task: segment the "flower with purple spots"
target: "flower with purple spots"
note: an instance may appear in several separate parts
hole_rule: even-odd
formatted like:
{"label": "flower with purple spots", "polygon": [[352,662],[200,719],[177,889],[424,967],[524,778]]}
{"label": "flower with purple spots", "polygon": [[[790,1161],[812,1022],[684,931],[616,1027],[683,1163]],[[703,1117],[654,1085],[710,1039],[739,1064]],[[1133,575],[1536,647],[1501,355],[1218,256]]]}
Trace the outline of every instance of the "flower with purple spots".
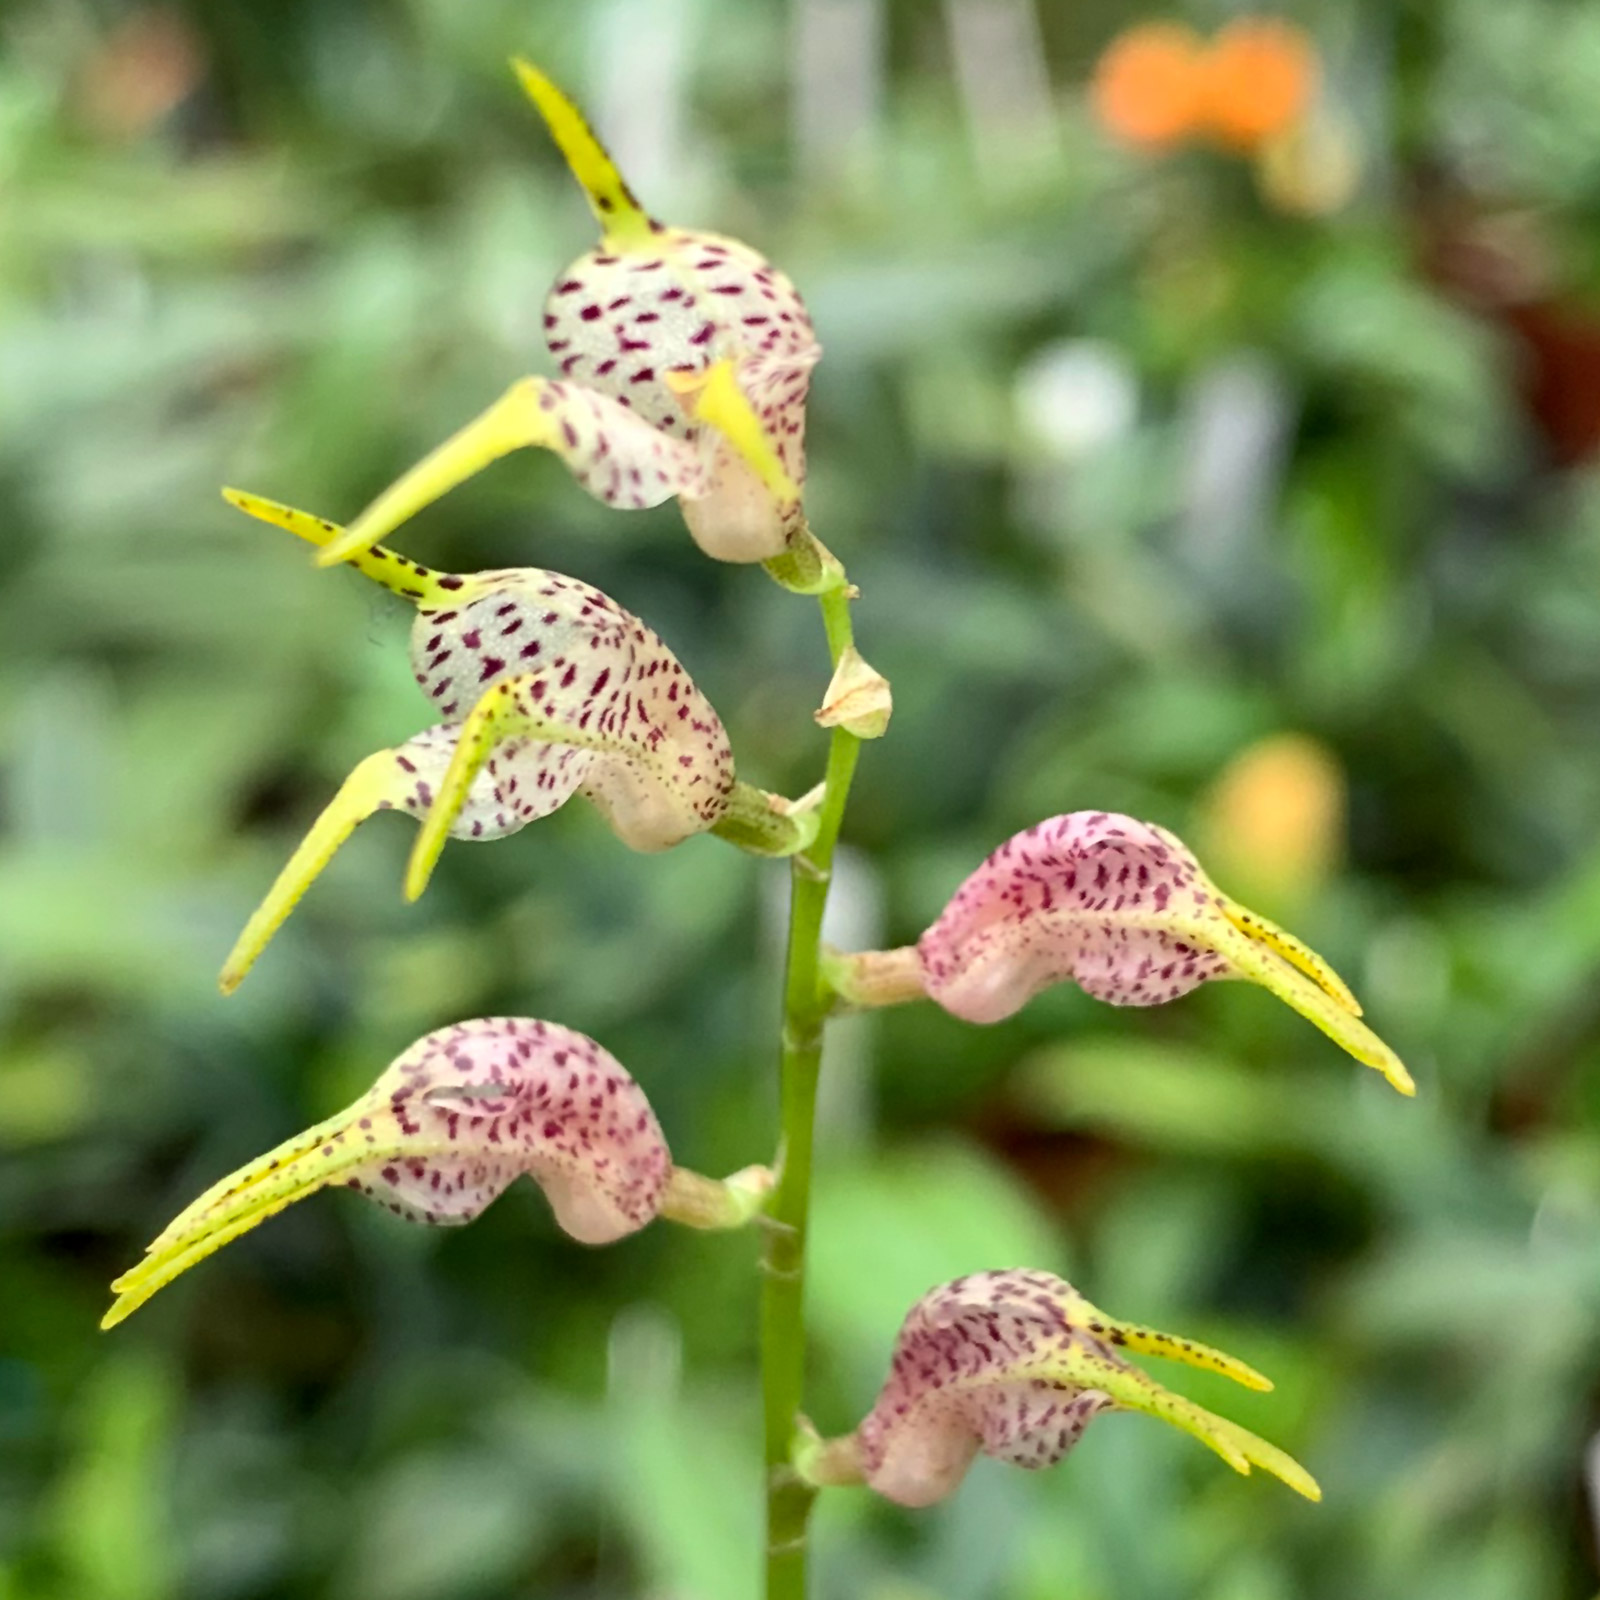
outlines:
{"label": "flower with purple spots", "polygon": [[726,237],[664,225],[646,214],[574,104],[540,70],[518,61],[517,72],[588,198],[602,229],[602,242],[562,271],[544,303],[543,332],[560,377],[527,377],[379,496],[319,558],[325,565],[347,560],[376,543],[411,515],[507,452],[524,447],[548,448],[561,457],[585,489],[609,506],[639,510],[677,496],[693,538],[709,556],[731,562],[771,561],[790,554],[813,586],[837,576],[805,526],[801,498],[805,477],[804,422],[810,372],[821,354],[808,313],[791,281],[751,248]]}
{"label": "flower with purple spots", "polygon": [[1010,1270],[976,1273],[932,1289],[911,1308],[896,1340],[888,1378],[873,1408],[852,1435],[833,1440],[805,1439],[796,1452],[799,1473],[817,1485],[861,1482],[905,1506],[924,1506],[942,1499],[956,1489],[979,1452],[1031,1470],[1053,1465],[1073,1448],[1092,1419],[1106,1410],[1132,1410],[1156,1417],[1192,1434],[1244,1475],[1258,1465],[1309,1499],[1320,1500],[1320,1489],[1307,1472],[1283,1452],[1233,1423],[1164,1388],[1127,1360],[1124,1351],[1156,1355],[1229,1377],[1250,1389],[1269,1390],[1272,1383],[1242,1363],[1203,1344],[1109,1317],[1061,1279],[1041,1271]]}
{"label": "flower with purple spots", "polygon": [[[929,1505],[954,1491],[980,1453],[1030,1469],[1057,1463],[1104,1410],[1142,1411],[1191,1434],[1244,1474],[1258,1465],[1313,1501],[1318,1484],[1280,1449],[1154,1382],[1129,1357],[1159,1355],[1265,1390],[1267,1379],[1208,1346],[1107,1316],[1060,1278],[1027,1269],[981,1272],[933,1288],[906,1315],[878,1401],[853,1432],[824,1441],[805,1419],[805,1301],[817,1092],[827,1023],[842,1011],[928,998],[964,1022],[999,1022],[1048,985],[1069,980],[1110,1005],[1159,1005],[1223,977],[1266,986],[1406,1095],[1414,1085],[1396,1054],[1366,1026],[1349,987],[1306,945],[1218,890],[1183,843],[1157,825],[1095,810],[1056,816],[1004,842],[964,883],[915,946],[845,956],[821,944],[844,813],[862,745],[887,733],[894,693],[855,646],[852,585],[805,520],[805,405],[819,347],[798,291],[771,263],[737,241],[660,224],[641,207],[574,105],[540,72],[519,62],[516,70],[599,218],[602,240],[561,273],[544,304],[544,335],[559,374],[525,378],[384,492],[348,528],[230,489],[230,503],[317,546],[321,565],[348,564],[415,607],[409,660],[433,716],[422,732],[362,759],[318,818],[240,935],[220,977],[231,992],[353,829],[379,810],[403,810],[420,824],[404,881],[408,899],[422,894],[447,838],[500,839],[582,795],[631,849],[658,852],[707,831],[753,854],[790,857],[774,1170],[754,1164],[720,1181],[675,1166],[652,1108],[630,1074],[594,1040],[553,1022],[496,1016],[455,1024],[415,1041],[356,1103],[221,1180],[178,1216],[115,1285],[108,1328],[225,1243],[323,1187],[351,1187],[403,1218],[437,1225],[470,1222],[523,1174],[539,1184],[561,1229],[588,1245],[620,1240],[660,1216],[700,1229],[738,1228],[759,1219],[767,1595],[791,1600],[806,1593],[807,1518],[818,1488],[863,1483],[904,1506]],[[695,542],[718,560],[761,564],[781,585],[817,597],[832,675],[813,720],[829,733],[822,782],[793,802],[738,781],[724,725],[660,636],[602,592],[572,578],[531,566],[457,575],[429,570],[377,542],[412,515],[511,449],[549,448],[603,504],[642,509],[676,497]]]}
{"label": "flower with purple spots", "polygon": [[[601,592],[566,576],[528,567],[460,576],[437,573],[379,546],[354,558],[361,572],[413,602],[412,671],[439,720],[420,735],[362,760],[326,808],[247,925],[222,971],[223,990],[234,989],[311,883],[359,822],[380,810],[401,809],[422,823],[405,882],[408,898],[420,896],[447,836],[478,840],[504,838],[580,794],[591,801],[626,845],[655,852],[718,825],[740,790],[723,724],[669,649],[651,629]],[[323,545],[338,534],[336,525],[272,502],[228,490],[229,500],[245,512]]]}
{"label": "flower with purple spots", "polygon": [[239,1235],[316,1191],[335,1184],[354,1189],[405,1219],[437,1225],[467,1224],[520,1177],[529,1176],[543,1189],[559,1227],[581,1242],[598,1246],[635,1232],[660,1215],[701,1228],[739,1227],[754,1214],[771,1184],[765,1168],[750,1168],[720,1182],[673,1166],[665,1139],[643,1091],[619,1062],[590,1038],[554,1023],[518,1017],[490,1017],[463,1022],[426,1035],[403,1052],[359,1101],[216,1183],[173,1221],[149,1247],[143,1260],[113,1283],[117,1298],[101,1325],[114,1327],[169,1282]]}
{"label": "flower with purple spots", "polygon": [[1359,1061],[1378,1070],[1401,1094],[1414,1094],[1414,1082],[1396,1054],[1361,1021],[1361,1005],[1327,963],[1291,934],[1234,901],[1213,884],[1185,845],[1164,828],[1113,813],[1084,811],[1053,817],[1005,841],[964,883],[915,947],[831,958],[830,980],[845,1003],[871,1007],[927,996],[955,1016],[979,1024],[1008,1018],[1043,988],[1070,979],[1091,995],[1112,1005],[1147,1006],[1177,999],[1210,980],[1239,977],[1261,984],[1320,1028]]}

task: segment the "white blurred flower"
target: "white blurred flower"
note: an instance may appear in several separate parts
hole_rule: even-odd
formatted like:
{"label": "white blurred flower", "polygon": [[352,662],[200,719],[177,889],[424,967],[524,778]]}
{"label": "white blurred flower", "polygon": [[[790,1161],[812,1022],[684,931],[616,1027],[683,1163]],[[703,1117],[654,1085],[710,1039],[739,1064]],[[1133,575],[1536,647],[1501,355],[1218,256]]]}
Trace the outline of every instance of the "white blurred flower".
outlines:
{"label": "white blurred flower", "polygon": [[1020,370],[1015,391],[1018,418],[1028,443],[1062,461],[1072,461],[1091,454],[1130,432],[1137,419],[1139,399],[1137,378],[1127,357],[1114,343],[1093,339],[1058,340],[1040,348]]}

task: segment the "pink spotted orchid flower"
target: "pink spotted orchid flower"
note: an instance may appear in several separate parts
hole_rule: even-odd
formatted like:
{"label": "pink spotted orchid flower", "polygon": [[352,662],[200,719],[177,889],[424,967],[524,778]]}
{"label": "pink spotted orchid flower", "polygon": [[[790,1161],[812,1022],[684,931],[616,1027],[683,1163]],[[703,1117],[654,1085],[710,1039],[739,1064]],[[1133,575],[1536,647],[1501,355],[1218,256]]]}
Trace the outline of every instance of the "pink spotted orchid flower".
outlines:
{"label": "pink spotted orchid flower", "polygon": [[[402,744],[373,754],[359,764],[315,823],[243,931],[220,976],[225,993],[236,987],[309,886],[358,824],[379,810],[403,810],[422,823],[405,879],[408,899],[420,896],[447,837],[501,839],[580,794],[592,802],[624,843],[640,851],[658,851],[714,827],[747,848],[781,854],[806,842],[805,822],[779,814],[786,803],[737,782],[724,726],[667,646],[645,624],[599,591],[568,577],[534,568],[497,570],[465,576],[437,573],[379,546],[351,558],[359,571],[416,606],[411,648],[413,674],[440,721]],[[339,535],[334,523],[231,489],[225,496],[241,510],[322,546]]]}
{"label": "pink spotted orchid flower", "polygon": [[546,299],[543,333],[561,378],[527,377],[383,493],[318,558],[326,565],[349,559],[492,461],[520,447],[554,451],[590,493],[611,507],[644,508],[677,496],[693,538],[708,555],[733,563],[788,559],[792,587],[827,587],[840,580],[837,567],[806,531],[801,501],[805,476],[804,411],[812,367],[821,354],[806,309],[789,279],[753,250],[729,238],[663,225],[644,211],[576,107],[542,72],[519,61],[517,73],[586,195],[602,229],[602,242],[563,270]]}
{"label": "pink spotted orchid flower", "polygon": [[1005,841],[964,883],[915,947],[829,958],[830,980],[846,1004],[881,1005],[926,996],[957,1017],[976,1023],[993,1023],[1012,1015],[1041,990],[1065,979],[1112,1005],[1147,1006],[1176,999],[1209,981],[1239,977],[1265,986],[1405,1095],[1414,1094],[1414,1082],[1396,1054],[1361,1021],[1361,1007],[1337,973],[1297,938],[1231,899],[1211,882],[1191,852],[1170,831],[1114,813],[1083,811],[1051,818]]}
{"label": "pink spotted orchid flower", "polygon": [[1228,1377],[1251,1389],[1268,1390],[1271,1382],[1240,1362],[1205,1345],[1109,1317],[1062,1280],[1042,1271],[1009,1270],[978,1273],[934,1288],[913,1306],[898,1335],[888,1379],[870,1413],[852,1435],[825,1442],[809,1434],[796,1449],[799,1474],[816,1485],[863,1483],[888,1498],[913,1508],[937,1502],[955,1490],[979,1452],[1032,1470],[1055,1464],[1077,1444],[1089,1422],[1103,1411],[1132,1410],[1159,1418],[1194,1436],[1244,1475],[1258,1465],[1312,1501],[1322,1497],[1315,1481],[1290,1457],[1248,1431],[1164,1388],[1124,1358],[1129,1351],[1164,1357]]}
{"label": "pink spotted orchid flower", "polygon": [[403,1052],[359,1101],[221,1180],[179,1215],[149,1247],[143,1260],[112,1284],[117,1297],[101,1324],[108,1329],[126,1318],[165,1285],[228,1242],[315,1191],[336,1184],[354,1189],[408,1220],[445,1226],[470,1222],[523,1174],[543,1189],[559,1227],[578,1241],[596,1246],[620,1239],[661,1216],[700,1228],[740,1227],[756,1213],[772,1183],[767,1169],[752,1167],[719,1182],[674,1166],[657,1120],[637,1082],[594,1040],[555,1023],[510,1016],[469,1020],[428,1034]]}

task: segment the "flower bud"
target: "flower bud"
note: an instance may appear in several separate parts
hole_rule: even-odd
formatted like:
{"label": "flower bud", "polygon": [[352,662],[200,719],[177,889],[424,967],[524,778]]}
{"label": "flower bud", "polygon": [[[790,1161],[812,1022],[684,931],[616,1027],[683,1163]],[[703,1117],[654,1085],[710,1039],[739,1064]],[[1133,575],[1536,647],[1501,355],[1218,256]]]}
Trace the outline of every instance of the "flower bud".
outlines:
{"label": "flower bud", "polygon": [[869,665],[852,645],[845,648],[841,655],[821,707],[813,716],[817,724],[825,728],[839,727],[863,740],[878,739],[886,731],[892,710],[892,694],[890,682]]}
{"label": "flower bud", "polygon": [[1092,1419],[1106,1410],[1135,1410],[1170,1423],[1200,1440],[1243,1475],[1258,1465],[1309,1499],[1321,1499],[1317,1483],[1292,1459],[1265,1441],[1159,1385],[1124,1357],[1128,1350],[1160,1356],[1223,1375],[1255,1390],[1271,1389],[1270,1382],[1242,1363],[1204,1345],[1109,1317],[1062,1280],[1045,1272],[1014,1270],[977,1273],[936,1287],[914,1305],[899,1331],[888,1379],[871,1411],[849,1441],[803,1440],[796,1462],[819,1483],[861,1481],[900,1504],[923,1507],[955,1490],[979,1452],[1029,1469],[1053,1465],[1075,1445]]}

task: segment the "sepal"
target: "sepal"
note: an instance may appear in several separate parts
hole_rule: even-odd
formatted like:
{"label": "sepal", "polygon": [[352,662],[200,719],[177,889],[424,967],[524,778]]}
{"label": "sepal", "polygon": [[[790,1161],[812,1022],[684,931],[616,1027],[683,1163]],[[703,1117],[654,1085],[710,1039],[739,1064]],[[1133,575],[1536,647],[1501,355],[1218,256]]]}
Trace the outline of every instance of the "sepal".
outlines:
{"label": "sepal", "polygon": [[[530,567],[464,575],[438,573],[378,545],[353,559],[357,569],[416,606],[411,645],[413,675],[441,721],[410,740],[361,762],[317,821],[245,929],[222,971],[223,990],[235,988],[302,895],[356,825],[379,810],[403,810],[421,823],[404,882],[408,899],[420,896],[448,837],[483,841],[507,836],[580,795],[592,802],[625,845],[656,852],[715,826],[729,808],[736,786],[732,756],[721,720],[663,641],[638,618],[598,590],[562,575]],[[340,535],[335,523],[230,489],[224,494],[237,508],[325,548]]]}
{"label": "sepal", "polygon": [[825,1441],[801,1436],[796,1445],[796,1468],[814,1484],[852,1481],[852,1474],[887,1498],[909,1506],[931,1505],[956,1489],[979,1452],[1029,1469],[1053,1465],[1072,1449],[1094,1417],[1107,1410],[1137,1410],[1174,1425],[1204,1443],[1243,1475],[1258,1465],[1310,1500],[1322,1497],[1315,1480],[1288,1456],[1256,1435],[1166,1389],[1125,1358],[1128,1351],[1157,1355],[1229,1377],[1250,1389],[1271,1389],[1268,1380],[1233,1358],[1201,1344],[1111,1317],[1090,1303],[1068,1283],[1046,1272],[1016,1270],[977,1273],[934,1288],[912,1307],[897,1337],[889,1377],[872,1410],[849,1439]]}
{"label": "sepal", "polygon": [[642,509],[676,496],[695,541],[714,558],[734,562],[783,561],[806,541],[801,500],[805,478],[804,422],[810,372],[821,355],[807,310],[790,280],[756,252],[736,240],[661,224],[645,211],[576,106],[545,74],[519,60],[514,68],[602,224],[603,241],[564,268],[545,301],[543,331],[560,376],[525,378],[371,503],[317,558],[325,566],[356,558],[418,511],[508,451],[526,447],[551,449],[586,490],[610,506]]}
{"label": "sepal", "polygon": [[[352,1188],[408,1220],[444,1225],[469,1223],[521,1175],[543,1188],[559,1227],[584,1244],[609,1243],[645,1226],[690,1185],[674,1171],[665,1139],[644,1093],[622,1065],[594,1040],[557,1024],[528,1018],[492,1017],[463,1022],[426,1035],[401,1054],[356,1103],[223,1179],[182,1212],[149,1247],[143,1260],[113,1283],[117,1298],[101,1326],[114,1327],[179,1274],[282,1209],[332,1184]],[[760,1168],[727,1179],[727,1214],[761,1192]]]}
{"label": "sepal", "polygon": [[945,1009],[969,1022],[990,1023],[1011,1016],[1044,987],[1069,978],[1094,997],[1115,1005],[1151,1006],[1177,998],[1211,980],[1242,977],[1268,988],[1364,1064],[1377,1069],[1401,1094],[1414,1094],[1415,1084],[1396,1054],[1361,1021],[1361,1008],[1346,984],[1317,953],[1267,919],[1242,907],[1214,885],[1185,845],[1160,826],[1105,812],[1076,812],[1052,818],[1007,840],[965,881],[917,947],[927,994]]}

